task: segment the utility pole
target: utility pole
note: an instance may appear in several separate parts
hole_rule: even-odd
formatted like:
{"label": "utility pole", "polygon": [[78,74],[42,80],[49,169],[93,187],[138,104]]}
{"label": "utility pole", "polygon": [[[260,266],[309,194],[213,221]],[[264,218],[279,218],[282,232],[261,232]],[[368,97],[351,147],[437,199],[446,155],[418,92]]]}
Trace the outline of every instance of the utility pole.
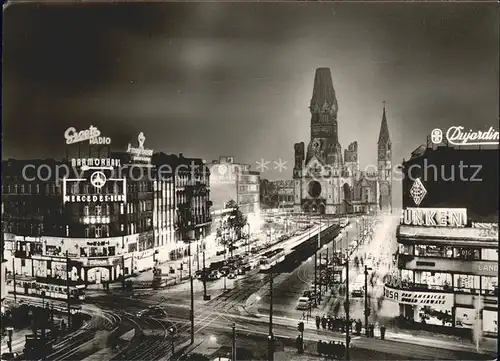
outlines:
{"label": "utility pole", "polygon": [[346,267],[346,299],[344,307],[345,307],[346,319],[346,351],[345,358],[347,361],[350,360],[349,350],[350,338],[350,327],[351,325],[349,311],[349,295],[349,255],[347,255],[345,263]]}
{"label": "utility pole", "polygon": [[365,287],[364,294],[364,310],[365,326],[365,330],[368,330],[368,319],[369,313],[368,315],[369,310],[368,301],[368,268],[366,264],[365,267],[364,274],[365,278],[364,283]]}
{"label": "utility pole", "polygon": [[274,346],[273,325],[273,271],[271,267],[270,272],[270,300],[269,321],[269,325],[268,346],[268,361],[273,361],[274,359]]}
{"label": "utility pole", "polygon": [[71,314],[70,295],[70,272],[69,255],[67,250],[66,252],[66,274],[67,280],[66,278],[67,294],[67,307],[68,327],[68,331],[71,330]]}
{"label": "utility pole", "polygon": [[17,304],[17,297],[16,282],[16,278],[15,261],[15,254],[14,257],[12,259],[12,265],[13,269],[12,273],[13,275],[14,293],[14,303]]}
{"label": "utility pole", "polygon": [[236,361],[236,325],[237,324],[233,323],[232,328],[232,361]]}
{"label": "utility pole", "polygon": [[125,262],[124,255],[122,255],[121,258],[122,276],[122,290],[125,290],[126,286],[125,277]]}
{"label": "utility pole", "polygon": [[325,289],[325,293],[328,292],[329,274],[328,254],[328,247],[326,250],[326,256],[325,254],[326,261],[325,278],[326,276]]}
{"label": "utility pole", "polygon": [[194,344],[194,294],[193,283],[191,255],[191,242],[189,243],[188,254],[189,269],[190,287],[190,295],[191,307],[190,311],[191,331],[191,344]]}
{"label": "utility pole", "polygon": [[203,281],[203,286],[204,294],[203,298],[205,301],[209,300],[209,296],[207,294],[207,283],[206,285],[208,275],[207,273],[205,261],[205,249],[203,249],[203,255],[202,253],[203,259],[203,269],[202,273]]}

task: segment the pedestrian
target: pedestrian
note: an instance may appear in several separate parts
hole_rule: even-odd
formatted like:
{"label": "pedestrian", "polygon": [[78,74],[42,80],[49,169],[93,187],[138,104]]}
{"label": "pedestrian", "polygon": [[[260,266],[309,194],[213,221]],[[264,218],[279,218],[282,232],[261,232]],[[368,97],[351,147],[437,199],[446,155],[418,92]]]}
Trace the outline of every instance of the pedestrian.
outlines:
{"label": "pedestrian", "polygon": [[323,330],[327,329],[326,328],[327,322],[327,320],[324,314],[321,319],[321,325]]}
{"label": "pedestrian", "polygon": [[384,340],[385,338],[386,327],[383,324],[380,328],[381,339]]}
{"label": "pedestrian", "polygon": [[320,324],[321,320],[319,316],[317,315],[315,320],[316,322],[316,328],[318,329],[320,328]]}

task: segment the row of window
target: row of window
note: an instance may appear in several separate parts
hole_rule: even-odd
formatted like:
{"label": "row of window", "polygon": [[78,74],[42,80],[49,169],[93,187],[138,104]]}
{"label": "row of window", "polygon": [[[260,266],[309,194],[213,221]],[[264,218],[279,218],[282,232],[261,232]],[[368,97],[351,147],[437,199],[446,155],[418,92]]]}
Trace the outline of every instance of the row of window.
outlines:
{"label": "row of window", "polygon": [[439,290],[453,290],[459,292],[464,292],[477,293],[480,289],[483,294],[490,294],[498,291],[498,277],[457,274],[438,272],[423,271],[401,270],[401,280],[407,284],[430,289]]}
{"label": "row of window", "polygon": [[433,257],[454,259],[467,260],[477,260],[498,261],[498,249],[475,248],[463,247],[458,247],[435,245],[415,245],[399,244],[399,253],[401,254],[422,257]]}

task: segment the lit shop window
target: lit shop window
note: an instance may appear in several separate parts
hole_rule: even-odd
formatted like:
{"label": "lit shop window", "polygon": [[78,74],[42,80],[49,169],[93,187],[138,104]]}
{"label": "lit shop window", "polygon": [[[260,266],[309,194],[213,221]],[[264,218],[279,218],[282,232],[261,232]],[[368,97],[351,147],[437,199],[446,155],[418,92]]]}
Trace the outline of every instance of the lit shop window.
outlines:
{"label": "lit shop window", "polygon": [[455,291],[461,291],[470,292],[474,293],[478,291],[480,286],[480,276],[468,275],[455,274],[453,277],[454,277],[454,285]]}
{"label": "lit shop window", "polygon": [[120,214],[124,214],[124,204],[122,203],[120,203]]}
{"label": "lit shop window", "polygon": [[416,245],[415,248],[415,256],[426,257],[437,257],[452,258],[453,254],[452,248],[447,246],[425,245]]}
{"label": "lit shop window", "polygon": [[66,236],[69,237],[69,227],[70,226],[66,225]]}
{"label": "lit shop window", "polygon": [[498,249],[484,249],[484,247],[481,251],[481,260],[492,261],[498,261]]}
{"label": "lit shop window", "polygon": [[481,277],[481,281],[482,293],[484,294],[497,295],[498,293],[498,277],[487,276],[483,276]]}
{"label": "lit shop window", "polygon": [[401,271],[401,277],[402,281],[406,282],[413,283],[414,271],[412,270],[408,270],[404,269],[402,270]]}
{"label": "lit shop window", "polygon": [[414,250],[414,246],[413,245],[399,244],[399,253],[405,255],[413,255]]}
{"label": "lit shop window", "polygon": [[455,259],[470,260],[479,260],[481,254],[480,249],[468,248],[459,248],[455,247],[453,250],[453,256]]}

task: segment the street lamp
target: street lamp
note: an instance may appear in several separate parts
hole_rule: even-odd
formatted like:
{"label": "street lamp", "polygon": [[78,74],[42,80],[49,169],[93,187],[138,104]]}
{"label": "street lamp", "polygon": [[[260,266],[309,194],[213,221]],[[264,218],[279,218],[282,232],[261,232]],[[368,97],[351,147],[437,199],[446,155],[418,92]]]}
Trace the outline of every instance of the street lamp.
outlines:
{"label": "street lamp", "polygon": [[365,332],[367,337],[368,335],[368,318],[370,314],[370,310],[368,302],[368,271],[373,269],[372,268],[368,268],[366,264],[365,267],[364,274],[365,278],[364,303],[365,328]]}

